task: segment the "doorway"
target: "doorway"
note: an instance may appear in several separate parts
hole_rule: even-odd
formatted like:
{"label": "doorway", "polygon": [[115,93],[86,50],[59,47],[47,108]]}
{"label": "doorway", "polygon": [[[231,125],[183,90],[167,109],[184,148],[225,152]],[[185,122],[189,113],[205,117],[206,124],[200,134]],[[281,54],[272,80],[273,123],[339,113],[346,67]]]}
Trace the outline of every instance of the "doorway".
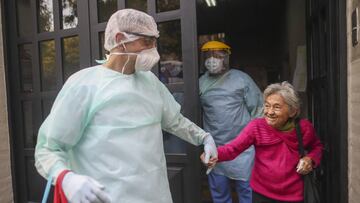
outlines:
{"label": "doorway", "polygon": [[[276,0],[272,1],[260,0],[246,0],[242,1],[230,0],[198,0],[197,5],[197,18],[198,52],[203,44],[210,40],[220,40],[231,46],[230,67],[241,70],[250,75],[262,91],[269,84],[286,80],[292,83],[299,93],[302,101],[302,110],[301,117],[310,119],[317,130],[317,134],[325,146],[323,159],[317,175],[321,182],[322,202],[346,202],[347,190],[347,140],[346,101],[346,47],[346,39],[345,2],[341,1],[310,0],[306,1],[298,0]],[[202,175],[202,198],[204,203],[212,202],[208,188],[206,175]],[[200,76],[205,70],[200,64],[199,69]]]}

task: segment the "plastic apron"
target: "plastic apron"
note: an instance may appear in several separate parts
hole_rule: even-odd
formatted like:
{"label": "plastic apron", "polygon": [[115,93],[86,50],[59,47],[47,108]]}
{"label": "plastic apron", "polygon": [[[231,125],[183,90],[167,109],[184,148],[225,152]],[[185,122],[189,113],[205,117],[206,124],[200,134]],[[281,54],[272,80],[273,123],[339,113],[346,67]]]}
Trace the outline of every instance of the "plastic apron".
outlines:
{"label": "plastic apron", "polygon": [[[217,145],[220,146],[228,143],[234,139],[251,119],[262,116],[263,102],[262,93],[250,77],[246,74],[238,70],[232,69],[220,76],[212,77],[206,72],[200,79],[200,97],[203,110],[203,118],[204,130],[211,133]],[[213,170],[214,173],[226,176],[232,179],[241,180],[245,181],[249,180],[254,160],[254,147],[252,146],[231,161],[218,163]]]}
{"label": "plastic apron", "polygon": [[81,71],[70,77],[59,94],[49,115],[39,130],[39,135],[35,154],[37,171],[44,177],[54,176],[64,169],[69,169],[79,174],[90,176],[105,186],[113,202],[130,203],[143,203],[147,202],[166,203],[172,202],[167,176],[166,162],[163,147],[162,129],[174,134],[187,141],[197,145],[201,144],[205,135],[205,132],[180,114],[180,106],[167,89],[152,72],[140,72],[130,75],[123,75],[115,71],[100,66],[96,66]]}

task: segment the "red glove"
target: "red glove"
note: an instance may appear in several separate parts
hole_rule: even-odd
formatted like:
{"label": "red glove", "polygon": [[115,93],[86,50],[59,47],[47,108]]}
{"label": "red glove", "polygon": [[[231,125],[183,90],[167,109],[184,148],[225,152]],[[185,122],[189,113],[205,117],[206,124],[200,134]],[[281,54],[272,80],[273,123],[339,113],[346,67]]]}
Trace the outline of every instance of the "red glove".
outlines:
{"label": "red glove", "polygon": [[71,172],[68,170],[63,170],[58,177],[55,185],[54,200],[53,202],[56,203],[68,203],[67,199],[62,188],[62,183],[65,176],[68,172]]}

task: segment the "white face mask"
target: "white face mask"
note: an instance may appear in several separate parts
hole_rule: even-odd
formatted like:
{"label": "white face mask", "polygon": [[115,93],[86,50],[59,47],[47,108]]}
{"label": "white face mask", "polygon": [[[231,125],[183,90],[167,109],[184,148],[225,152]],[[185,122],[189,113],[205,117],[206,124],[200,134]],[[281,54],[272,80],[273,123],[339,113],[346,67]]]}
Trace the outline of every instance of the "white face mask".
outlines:
{"label": "white face mask", "polygon": [[213,57],[211,57],[205,60],[205,66],[208,70],[211,73],[215,74],[221,72],[223,68],[223,63],[224,59],[220,59]]}
{"label": "white face mask", "polygon": [[[119,52],[113,52],[109,54],[111,55],[137,55],[137,57],[135,63],[135,70],[138,71],[150,71],[155,64],[160,60],[160,57],[156,47],[148,49],[145,49],[138,53],[133,53],[125,52],[127,53]],[[122,73],[123,73],[129,60],[129,56],[122,69]],[[126,49],[125,45],[123,45],[125,47],[125,51]]]}
{"label": "white face mask", "polygon": [[150,49],[146,49],[138,53],[137,52],[137,56],[135,64],[135,70],[138,71],[150,71],[154,66],[160,59],[160,57],[156,47]]}

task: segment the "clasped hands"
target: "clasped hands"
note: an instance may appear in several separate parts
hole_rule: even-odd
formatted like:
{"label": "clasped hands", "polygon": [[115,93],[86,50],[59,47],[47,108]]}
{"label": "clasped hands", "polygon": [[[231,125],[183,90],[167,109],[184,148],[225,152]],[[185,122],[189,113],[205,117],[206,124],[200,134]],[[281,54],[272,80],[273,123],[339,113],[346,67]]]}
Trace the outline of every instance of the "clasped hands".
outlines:
{"label": "clasped hands", "polygon": [[200,157],[200,158],[205,165],[207,165],[208,169],[212,169],[215,165],[218,159],[218,157],[216,145],[211,135],[209,134],[207,134],[203,141],[204,147],[204,152]]}
{"label": "clasped hands", "polygon": [[201,154],[200,158],[203,163],[208,169],[213,169],[211,168],[215,167],[216,164],[218,160],[218,157],[209,157],[211,158],[206,157],[206,156],[205,152]]}

